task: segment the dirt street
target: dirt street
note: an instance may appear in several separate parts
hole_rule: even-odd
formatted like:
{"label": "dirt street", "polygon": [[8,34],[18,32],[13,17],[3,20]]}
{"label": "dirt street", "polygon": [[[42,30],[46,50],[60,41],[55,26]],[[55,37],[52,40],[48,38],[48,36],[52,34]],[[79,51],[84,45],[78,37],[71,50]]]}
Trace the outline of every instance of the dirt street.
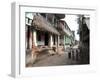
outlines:
{"label": "dirt street", "polygon": [[39,56],[38,57],[34,64],[33,65],[34,67],[47,66],[55,66],[68,65],[78,64],[79,63],[75,60],[71,59],[68,58],[68,53],[66,51],[64,54],[60,55],[56,54],[52,55],[46,54],[46,53]]}

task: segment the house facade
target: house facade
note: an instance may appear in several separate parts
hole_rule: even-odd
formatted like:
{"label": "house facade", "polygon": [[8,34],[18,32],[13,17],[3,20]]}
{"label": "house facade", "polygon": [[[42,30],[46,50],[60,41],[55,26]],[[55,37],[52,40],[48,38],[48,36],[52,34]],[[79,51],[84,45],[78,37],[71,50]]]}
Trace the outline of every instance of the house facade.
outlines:
{"label": "house facade", "polygon": [[71,45],[74,41],[73,39],[74,39],[73,33],[70,29],[66,22],[62,20],[61,19],[65,18],[65,14],[57,14],[41,13],[26,13],[26,28],[25,26],[26,30],[26,49],[31,49],[35,46],[36,47],[41,47],[45,48],[48,47],[50,48],[55,47],[57,49],[61,47],[61,48],[65,48],[67,45]]}

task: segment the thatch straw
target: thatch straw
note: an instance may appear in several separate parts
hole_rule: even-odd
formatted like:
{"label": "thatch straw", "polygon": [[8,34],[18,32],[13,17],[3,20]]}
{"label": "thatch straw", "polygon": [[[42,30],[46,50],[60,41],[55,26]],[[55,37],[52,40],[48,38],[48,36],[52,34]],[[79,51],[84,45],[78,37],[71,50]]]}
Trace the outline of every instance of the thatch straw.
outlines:
{"label": "thatch straw", "polygon": [[36,28],[39,28],[41,30],[47,31],[54,34],[59,35],[61,34],[56,30],[57,29],[53,27],[50,23],[51,22],[49,22],[44,18],[40,15],[35,15],[33,19],[33,21],[32,26]]}

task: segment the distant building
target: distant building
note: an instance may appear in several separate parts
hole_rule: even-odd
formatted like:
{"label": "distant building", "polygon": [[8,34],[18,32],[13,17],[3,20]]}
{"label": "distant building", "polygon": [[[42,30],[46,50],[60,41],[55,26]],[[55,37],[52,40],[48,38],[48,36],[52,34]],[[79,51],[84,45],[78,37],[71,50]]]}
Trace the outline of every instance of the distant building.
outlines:
{"label": "distant building", "polygon": [[90,25],[89,24],[90,20],[89,16],[79,15],[78,18],[79,16],[78,20],[79,26],[78,34],[80,35],[80,40],[79,44],[81,59],[82,63],[89,63],[89,54],[90,56],[89,51],[90,49],[89,48],[90,44],[89,46],[90,40],[90,27],[89,29]]}

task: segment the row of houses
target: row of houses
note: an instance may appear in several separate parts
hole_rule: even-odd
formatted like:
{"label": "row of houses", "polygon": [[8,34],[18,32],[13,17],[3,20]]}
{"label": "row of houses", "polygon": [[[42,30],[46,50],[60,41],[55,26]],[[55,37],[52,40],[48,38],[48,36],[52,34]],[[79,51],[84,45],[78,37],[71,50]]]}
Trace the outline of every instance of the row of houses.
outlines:
{"label": "row of houses", "polygon": [[65,49],[66,47],[71,45],[75,43],[75,38],[74,31],[71,31],[71,30],[67,24],[66,22],[67,21],[61,20],[65,18],[65,14],[59,14],[43,13],[27,13],[25,14],[26,24],[26,28],[25,26],[26,30],[25,28],[26,32],[26,49],[32,49],[34,46],[39,47],[48,47],[52,48],[53,47],[57,47],[55,48],[61,47]]}

